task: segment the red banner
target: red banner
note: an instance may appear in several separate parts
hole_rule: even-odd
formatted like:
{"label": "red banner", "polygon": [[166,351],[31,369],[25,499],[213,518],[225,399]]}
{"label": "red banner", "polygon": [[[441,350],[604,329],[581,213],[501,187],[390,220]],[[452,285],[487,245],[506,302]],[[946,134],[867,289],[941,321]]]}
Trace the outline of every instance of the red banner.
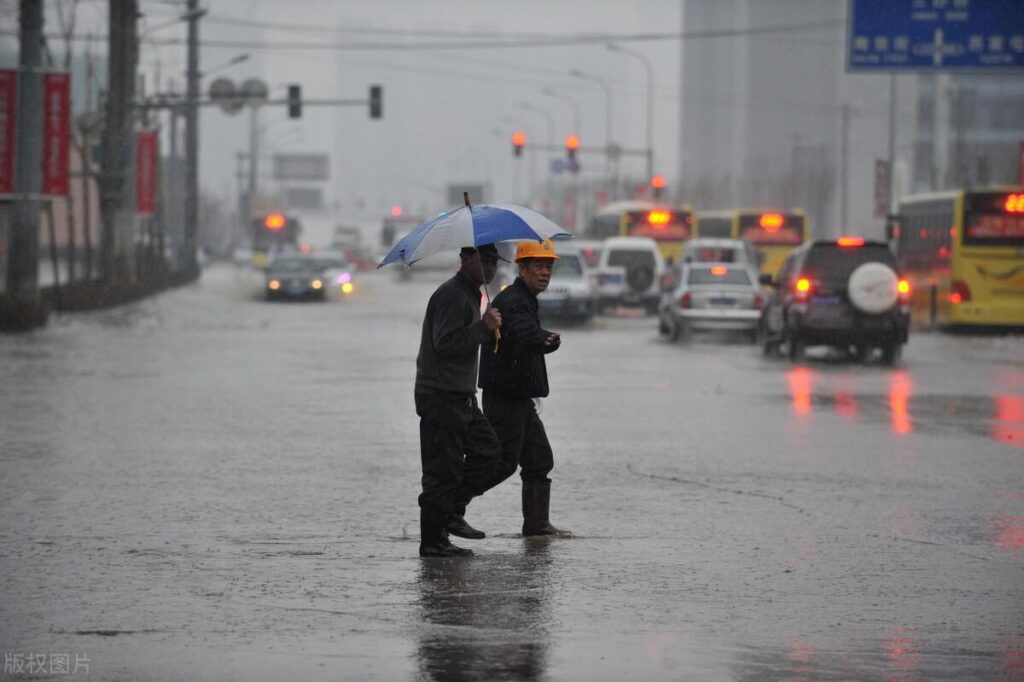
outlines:
{"label": "red banner", "polygon": [[42,194],[54,196],[67,196],[69,187],[70,155],[70,76],[65,73],[47,73],[44,78],[44,108]]}
{"label": "red banner", "polygon": [[158,146],[157,133],[153,131],[141,131],[136,134],[135,177],[136,199],[136,213],[146,215],[152,215],[156,210],[157,182]]}
{"label": "red banner", "polygon": [[12,193],[14,189],[16,105],[16,96],[17,72],[13,70],[0,70],[0,195]]}

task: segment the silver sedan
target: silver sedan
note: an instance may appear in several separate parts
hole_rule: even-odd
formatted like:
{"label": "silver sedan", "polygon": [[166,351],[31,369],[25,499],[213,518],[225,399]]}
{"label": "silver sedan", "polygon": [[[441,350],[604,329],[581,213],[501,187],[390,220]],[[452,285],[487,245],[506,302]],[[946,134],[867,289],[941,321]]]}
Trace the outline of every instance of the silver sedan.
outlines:
{"label": "silver sedan", "polygon": [[685,263],[663,282],[663,291],[659,305],[659,332],[673,340],[688,340],[693,330],[715,330],[743,332],[754,343],[757,339],[757,328],[764,296],[760,287],[758,274],[750,265],[734,263]]}

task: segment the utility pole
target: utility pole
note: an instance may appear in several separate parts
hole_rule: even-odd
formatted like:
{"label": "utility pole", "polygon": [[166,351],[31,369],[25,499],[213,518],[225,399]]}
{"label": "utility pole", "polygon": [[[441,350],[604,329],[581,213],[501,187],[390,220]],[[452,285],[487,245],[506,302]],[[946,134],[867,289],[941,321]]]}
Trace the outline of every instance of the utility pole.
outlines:
{"label": "utility pole", "polygon": [[188,33],[185,116],[185,201],[184,222],[185,270],[193,277],[198,277],[198,267],[196,259],[198,244],[199,196],[198,167],[199,141],[198,118],[199,83],[200,78],[199,69],[198,22],[204,12],[200,10],[198,0],[188,0],[187,9]]}
{"label": "utility pole", "polygon": [[851,105],[844,103],[841,107],[841,135],[840,168],[841,172],[840,181],[840,234],[846,233],[849,228],[848,199],[849,165],[849,133],[851,110]]}
{"label": "utility pole", "polygon": [[109,8],[109,39],[108,80],[105,123],[103,131],[100,204],[101,222],[100,271],[103,281],[111,282],[126,263],[118,263],[131,229],[134,211],[130,196],[133,149],[133,111],[137,57],[136,36],[138,12],[137,0],[111,0]]}
{"label": "utility pole", "polygon": [[258,164],[259,152],[259,108],[257,104],[253,103],[249,105],[250,111],[250,133],[249,156],[249,167],[246,206],[246,214],[243,218],[243,224],[247,224],[253,213],[258,187],[258,176],[259,168]]}
{"label": "utility pole", "polygon": [[16,197],[12,206],[12,229],[8,265],[7,291],[16,300],[28,303],[39,302],[38,277],[39,243],[38,239],[40,196],[42,185],[43,96],[41,64],[44,5],[36,0],[21,0],[19,8],[20,36],[16,131],[17,146],[14,189]]}

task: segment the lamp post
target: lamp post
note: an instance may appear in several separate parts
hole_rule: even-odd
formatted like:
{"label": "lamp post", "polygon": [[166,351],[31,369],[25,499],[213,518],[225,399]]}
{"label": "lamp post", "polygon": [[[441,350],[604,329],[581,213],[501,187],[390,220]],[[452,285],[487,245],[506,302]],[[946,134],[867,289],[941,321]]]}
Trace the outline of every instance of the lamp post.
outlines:
{"label": "lamp post", "polygon": [[635,57],[644,65],[647,81],[647,114],[646,137],[647,165],[647,174],[648,180],[653,174],[653,143],[652,139],[653,129],[653,68],[649,60],[641,53],[621,46],[615,43],[607,43],[607,47],[610,51],[619,52]]}
{"label": "lamp post", "polygon": [[597,83],[604,91],[606,104],[605,133],[605,139],[606,147],[610,147],[613,143],[612,136],[612,124],[613,104],[611,88],[606,81],[597,76],[582,71],[578,69],[573,69],[568,73],[573,77],[583,79]]}
{"label": "lamp post", "polygon": [[563,93],[558,92],[549,87],[542,88],[542,94],[567,102],[571,107],[573,114],[573,129],[571,132],[578,135],[581,131],[581,110],[579,104],[571,97]]}

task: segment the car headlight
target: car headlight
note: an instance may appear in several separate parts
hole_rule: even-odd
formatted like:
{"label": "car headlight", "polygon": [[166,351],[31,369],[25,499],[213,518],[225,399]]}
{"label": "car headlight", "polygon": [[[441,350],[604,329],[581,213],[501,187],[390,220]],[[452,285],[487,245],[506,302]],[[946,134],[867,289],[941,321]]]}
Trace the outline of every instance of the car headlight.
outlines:
{"label": "car headlight", "polygon": [[275,279],[272,279],[268,284],[268,288],[272,290],[278,290],[280,287],[280,281]]}
{"label": "car headlight", "polygon": [[322,280],[318,279],[315,279],[311,281],[311,285],[313,289],[318,290],[322,288],[323,284]]}
{"label": "car headlight", "polygon": [[344,293],[347,294],[351,293],[354,289],[353,283],[349,282],[345,282],[341,288]]}

